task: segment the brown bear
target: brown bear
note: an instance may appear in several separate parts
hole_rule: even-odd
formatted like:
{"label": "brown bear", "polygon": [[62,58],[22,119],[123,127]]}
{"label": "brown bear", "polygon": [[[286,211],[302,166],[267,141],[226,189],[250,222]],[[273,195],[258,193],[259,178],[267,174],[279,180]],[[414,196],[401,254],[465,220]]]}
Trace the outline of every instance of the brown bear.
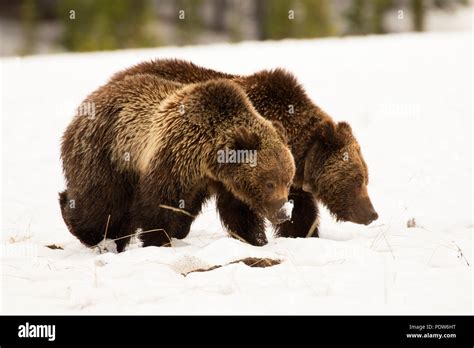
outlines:
{"label": "brown bear", "polygon": [[369,224],[378,218],[368,194],[368,170],[359,145],[349,125],[345,122],[335,123],[332,118],[310,100],[305,91],[293,75],[282,69],[260,71],[250,76],[233,75],[201,67],[187,61],[168,59],[142,63],[115,74],[111,80],[119,80],[127,76],[144,72],[180,83],[193,83],[225,78],[234,81],[243,88],[256,110],[265,118],[279,121],[286,131],[290,147],[296,163],[296,174],[289,197],[294,203],[292,219],[277,226],[276,232],[278,236],[295,237],[318,236],[319,215],[317,202],[323,203],[338,221],[348,221],[360,224]]}
{"label": "brown bear", "polygon": [[119,80],[109,82],[88,96],[82,105],[91,112],[78,113],[65,131],[62,141],[61,155],[67,187],[60,195],[60,204],[63,217],[70,231],[86,245],[95,246],[106,238],[116,240],[117,250],[122,251],[135,231],[142,229],[141,237],[144,246],[169,244],[171,237],[184,238],[188,233],[192,222],[207,199],[215,194],[220,218],[231,234],[255,245],[265,245],[264,217],[277,224],[288,219],[282,207],[288,198],[289,191],[295,172],[294,160],[287,146],[282,126],[275,123],[277,127],[257,113],[241,88],[234,82],[224,79],[185,85],[148,74],[135,74]]}

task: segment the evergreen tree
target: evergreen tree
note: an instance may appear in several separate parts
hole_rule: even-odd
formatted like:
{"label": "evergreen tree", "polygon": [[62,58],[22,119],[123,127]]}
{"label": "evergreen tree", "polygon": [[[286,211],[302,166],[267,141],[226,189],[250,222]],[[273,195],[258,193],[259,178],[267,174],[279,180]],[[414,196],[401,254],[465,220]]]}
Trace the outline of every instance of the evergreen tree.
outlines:
{"label": "evergreen tree", "polygon": [[300,0],[301,5],[304,15],[303,21],[297,31],[297,37],[323,37],[332,35],[334,31],[332,24],[331,11],[331,6],[329,1],[325,0]]}
{"label": "evergreen tree", "polygon": [[200,10],[202,4],[202,0],[176,0],[175,4],[176,8],[176,14],[177,38],[179,44],[191,44],[195,42],[196,37],[198,33],[202,30],[203,24],[201,17]]}
{"label": "evergreen tree", "polygon": [[424,24],[425,10],[423,0],[412,0],[411,3],[411,8],[413,16],[413,21],[414,29],[417,31],[423,31],[424,29]]}
{"label": "evergreen tree", "polygon": [[73,51],[105,50],[134,47],[145,47],[157,45],[157,38],[150,33],[148,25],[152,15],[150,1],[146,0],[63,0],[58,2],[58,15],[64,24],[63,43],[66,48]]}
{"label": "evergreen tree", "polygon": [[330,1],[326,0],[259,0],[256,7],[258,20],[264,22],[259,24],[262,30],[261,39],[303,38],[328,36],[333,33],[331,14],[331,6]]}
{"label": "evergreen tree", "polygon": [[226,14],[228,10],[228,5],[229,5],[227,0],[213,0],[212,4],[213,8],[212,29],[218,32],[222,32],[225,31],[226,27]]}
{"label": "evergreen tree", "polygon": [[292,27],[294,24],[294,20],[289,19],[289,11],[294,10],[294,1],[290,0],[264,0],[263,3],[264,7],[263,18],[264,39],[282,39],[293,36],[294,29]]}
{"label": "evergreen tree", "polygon": [[20,50],[20,54],[24,55],[32,53],[35,51],[35,33],[37,25],[37,9],[35,0],[23,0],[21,4],[20,11],[23,35],[23,44]]}
{"label": "evergreen tree", "polygon": [[348,33],[353,34],[366,34],[369,32],[367,24],[367,17],[368,19],[367,12],[368,4],[367,0],[352,0],[348,8],[344,14],[345,18],[347,22],[347,29]]}
{"label": "evergreen tree", "polygon": [[391,0],[372,0],[371,28],[370,32],[380,34],[386,33],[386,29],[384,23],[384,18],[386,13],[391,7],[393,3]]}

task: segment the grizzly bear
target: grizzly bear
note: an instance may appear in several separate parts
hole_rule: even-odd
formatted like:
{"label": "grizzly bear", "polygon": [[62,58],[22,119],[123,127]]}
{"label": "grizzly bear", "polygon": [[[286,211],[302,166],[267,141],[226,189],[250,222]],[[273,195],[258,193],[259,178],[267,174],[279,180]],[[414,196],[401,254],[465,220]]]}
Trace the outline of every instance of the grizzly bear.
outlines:
{"label": "grizzly bear", "polygon": [[219,79],[193,84],[182,84],[166,80],[150,74],[135,74],[106,84],[88,96],[82,105],[93,106],[84,109],[94,112],[77,114],[65,132],[62,141],[61,155],[67,187],[60,195],[60,205],[63,218],[71,233],[87,246],[95,246],[106,238],[116,240],[117,251],[122,251],[135,231],[142,229],[140,236],[144,246],[170,245],[170,238],[183,238],[188,234],[191,224],[206,200],[215,195],[220,218],[230,234],[254,245],[262,245],[267,242],[264,229],[264,217],[277,224],[289,219],[282,207],[288,199],[289,189],[295,173],[294,160],[288,148],[282,126],[267,120],[258,114],[241,88],[229,79]]}
{"label": "grizzly bear", "polygon": [[367,166],[358,143],[348,123],[342,122],[337,123],[327,114],[310,100],[304,89],[292,74],[282,69],[260,71],[252,75],[245,76],[229,74],[197,66],[190,62],[180,60],[166,59],[141,63],[118,73],[113,76],[111,80],[120,80],[127,76],[140,73],[147,73],[180,83],[193,83],[225,78],[241,85],[257,112],[267,119],[280,122],[287,134],[288,142],[296,164],[296,173],[289,197],[294,203],[294,207],[291,220],[277,226],[276,230],[277,236],[294,237],[318,236],[319,214],[317,202],[324,204],[337,221],[348,221],[360,224],[369,224],[378,218],[368,194],[367,187],[369,178]]}

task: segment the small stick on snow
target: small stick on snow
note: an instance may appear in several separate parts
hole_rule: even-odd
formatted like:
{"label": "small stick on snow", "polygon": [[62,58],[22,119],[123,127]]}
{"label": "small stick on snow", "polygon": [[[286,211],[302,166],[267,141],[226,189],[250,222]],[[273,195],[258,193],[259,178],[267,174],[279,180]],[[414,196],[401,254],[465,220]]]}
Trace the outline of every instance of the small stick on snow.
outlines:
{"label": "small stick on snow", "polygon": [[105,231],[104,235],[104,239],[103,239],[105,242],[107,234],[110,220],[111,216],[109,213],[107,220]]}
{"label": "small stick on snow", "polygon": [[[170,236],[168,234],[164,229],[152,229],[154,230],[143,231],[113,239],[111,239],[111,241],[115,241],[139,235],[146,233],[160,231],[164,232],[169,241],[168,243],[164,244],[164,246],[170,246],[172,245]],[[193,215],[185,210],[167,205],[159,204],[159,207],[166,209],[167,209],[181,213],[189,216],[193,218],[197,217]],[[103,241],[105,241],[107,237],[107,233],[111,216],[109,213],[108,217],[105,231]],[[92,248],[99,247],[99,243],[91,247]]]}
{"label": "small stick on snow", "polygon": [[461,248],[460,248],[458,244],[453,241],[451,242],[456,246],[461,258],[463,258],[465,261],[468,267],[470,267],[470,264],[467,259],[463,253]]}
{"label": "small stick on snow", "polygon": [[440,244],[434,249],[428,261],[428,264],[431,264],[432,258],[433,260],[434,255],[438,249],[443,248],[449,249],[452,250],[457,251],[459,254],[458,258],[461,258],[465,260],[467,266],[470,267],[470,264],[466,257],[463,253],[461,248],[460,248],[458,244],[453,241],[450,242],[456,247],[454,248],[450,245]]}
{"label": "small stick on snow", "polygon": [[391,253],[393,259],[395,259],[395,257],[391,246],[389,242],[388,241],[388,240],[384,232],[383,235],[383,236],[388,246]]}
{"label": "small stick on snow", "polygon": [[[102,241],[97,244],[98,245],[93,246],[93,248],[96,247],[100,250],[98,251],[101,252],[107,250],[106,242],[108,229],[111,215],[109,213],[107,220],[106,226],[105,228],[104,237]],[[102,242],[103,246],[103,251],[100,245]]]}
{"label": "small stick on snow", "polygon": [[244,243],[249,244],[246,240],[235,233],[229,230],[228,232],[230,235]]}
{"label": "small stick on snow", "polygon": [[[160,228],[161,229],[155,229],[143,231],[140,231],[140,232],[127,235],[119,237],[114,239],[110,239],[110,241],[115,241],[131,237],[147,233],[155,232],[160,231],[164,232],[169,240],[171,241],[170,237],[169,236],[165,230]],[[95,245],[90,247],[90,248],[94,248],[99,246],[100,243],[99,243]]]}
{"label": "small stick on snow", "polygon": [[170,241],[162,246],[170,246],[171,248],[172,244],[172,241],[170,237],[167,232],[163,229],[163,231],[168,239]]}

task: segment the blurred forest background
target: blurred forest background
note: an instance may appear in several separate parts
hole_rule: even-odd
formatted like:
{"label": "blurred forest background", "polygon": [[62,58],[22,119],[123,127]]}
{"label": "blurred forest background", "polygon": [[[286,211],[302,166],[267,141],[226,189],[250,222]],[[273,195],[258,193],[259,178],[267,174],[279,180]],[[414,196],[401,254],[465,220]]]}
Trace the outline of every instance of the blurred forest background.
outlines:
{"label": "blurred forest background", "polygon": [[0,56],[23,55],[71,51],[89,51],[172,45],[204,44],[218,42],[236,42],[244,40],[275,40],[289,38],[309,38],[333,36],[380,34],[395,32],[435,30],[468,30],[472,24],[472,0],[175,0],[0,0]]}

